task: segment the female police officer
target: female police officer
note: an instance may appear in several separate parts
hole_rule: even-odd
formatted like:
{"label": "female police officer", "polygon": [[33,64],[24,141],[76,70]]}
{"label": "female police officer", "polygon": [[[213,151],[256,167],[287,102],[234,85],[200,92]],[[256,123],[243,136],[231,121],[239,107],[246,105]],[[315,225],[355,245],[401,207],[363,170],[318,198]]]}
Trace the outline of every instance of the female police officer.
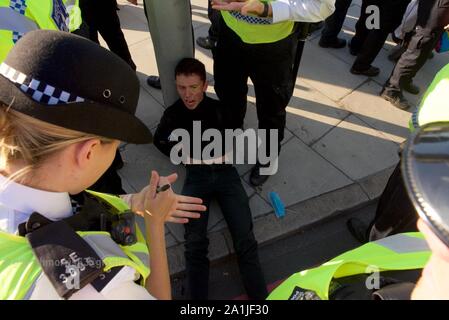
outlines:
{"label": "female police officer", "polygon": [[[129,208],[123,200],[107,195],[83,191],[94,183],[111,163],[120,140],[138,144],[151,142],[151,133],[135,115],[139,93],[139,84],[134,72],[120,59],[94,43],[69,33],[39,30],[26,34],[11,51],[0,67],[0,269],[0,299],[149,299],[154,298],[167,299],[171,296],[164,235],[164,221],[184,223],[199,214],[191,212],[204,210],[200,200],[175,195],[169,187],[158,193],[158,185],[168,185],[176,180],[176,176],[160,177],[152,171],[150,185],[138,194],[125,196],[133,211],[141,214],[145,217],[146,241],[136,226],[131,212],[123,213]],[[82,197],[72,206],[70,195],[81,193]],[[142,286],[135,284],[138,279]]]}

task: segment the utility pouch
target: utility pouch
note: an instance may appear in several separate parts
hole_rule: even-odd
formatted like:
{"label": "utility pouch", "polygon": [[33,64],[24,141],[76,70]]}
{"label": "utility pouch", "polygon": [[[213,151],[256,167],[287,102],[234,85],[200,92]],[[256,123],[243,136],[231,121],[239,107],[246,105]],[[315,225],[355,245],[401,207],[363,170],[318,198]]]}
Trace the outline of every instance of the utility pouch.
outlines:
{"label": "utility pouch", "polygon": [[[42,268],[43,271],[54,287],[60,297],[67,299],[74,293],[93,281],[102,274],[104,265],[101,259],[91,247],[64,221],[53,222],[40,228],[33,229],[31,233],[27,233],[26,236],[32,248],[34,254]],[[36,213],[32,215],[36,217]]]}

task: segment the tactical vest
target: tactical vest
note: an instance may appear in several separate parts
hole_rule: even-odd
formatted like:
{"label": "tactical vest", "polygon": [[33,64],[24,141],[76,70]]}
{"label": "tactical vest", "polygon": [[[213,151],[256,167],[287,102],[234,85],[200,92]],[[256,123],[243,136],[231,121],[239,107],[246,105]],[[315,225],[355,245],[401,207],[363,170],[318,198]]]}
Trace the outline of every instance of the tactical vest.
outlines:
{"label": "tactical vest", "polygon": [[26,33],[33,30],[44,29],[68,31],[72,32],[80,27],[82,21],[81,16],[81,12],[78,5],[78,0],[0,0],[0,63],[4,60],[10,50],[19,39]]}
{"label": "tactical vest", "polygon": [[410,130],[413,131],[423,125],[434,122],[449,122],[449,108],[448,104],[449,96],[449,64],[442,68],[438,73],[429,87],[425,94],[419,107],[413,114],[409,124]]}
{"label": "tactical vest", "polygon": [[268,300],[297,300],[295,296],[298,292],[310,291],[317,295],[321,300],[329,300],[329,292],[333,279],[342,278],[362,274],[370,274],[374,272],[409,270],[422,269],[429,260],[431,253],[423,236],[421,233],[406,233],[391,236],[377,241],[368,243],[358,248],[345,253],[316,268],[302,271],[291,276],[269,295]]}
{"label": "tactical vest", "polygon": [[[28,299],[39,284],[38,280],[42,272],[41,266],[34,255],[30,246],[26,238],[3,232],[0,231],[0,300],[23,299]],[[128,266],[134,268],[140,276],[140,284],[143,286],[150,273],[149,262],[149,254],[143,234],[137,226],[137,241],[134,245],[128,246],[120,246],[112,240],[110,234],[106,232],[77,232],[94,250],[102,260],[105,266],[104,273],[116,267]],[[89,191],[93,195],[99,199],[106,202],[119,212],[123,212],[129,209],[128,205],[118,197]]]}
{"label": "tactical vest", "polygon": [[[230,12],[226,11],[221,11],[222,16],[227,26],[235,32],[241,39],[244,43],[252,44],[273,43],[281,40],[289,36],[293,32],[294,26],[294,21],[289,21],[274,23],[272,22],[272,18],[264,18],[252,16],[246,16],[234,11]],[[269,0],[265,2],[273,2]]]}

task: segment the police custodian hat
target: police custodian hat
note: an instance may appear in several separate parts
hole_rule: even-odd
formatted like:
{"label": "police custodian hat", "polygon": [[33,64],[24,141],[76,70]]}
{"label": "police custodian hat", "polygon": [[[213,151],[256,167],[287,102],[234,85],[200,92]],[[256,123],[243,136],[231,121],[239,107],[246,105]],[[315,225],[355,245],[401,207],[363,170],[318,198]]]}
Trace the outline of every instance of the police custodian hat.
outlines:
{"label": "police custodian hat", "polygon": [[402,170],[404,181],[410,197],[419,215],[430,227],[435,234],[449,247],[449,122],[444,123],[431,123],[420,128],[408,142],[402,154]]}
{"label": "police custodian hat", "polygon": [[45,30],[36,30],[28,33],[19,40],[0,67],[0,101],[15,110],[48,123],[74,130],[137,144],[150,143],[152,139],[151,132],[135,115],[139,97],[139,82],[135,73],[127,64],[114,54],[91,41],[66,32]]}

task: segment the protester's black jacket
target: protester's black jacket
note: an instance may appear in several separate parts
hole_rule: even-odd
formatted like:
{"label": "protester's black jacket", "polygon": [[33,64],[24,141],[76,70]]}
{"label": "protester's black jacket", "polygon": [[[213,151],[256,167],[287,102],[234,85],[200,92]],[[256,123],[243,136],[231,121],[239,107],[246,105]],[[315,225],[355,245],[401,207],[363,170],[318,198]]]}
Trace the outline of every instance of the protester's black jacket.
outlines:
{"label": "protester's black jacket", "polygon": [[[224,129],[228,128],[229,121],[228,112],[224,106],[217,100],[205,96],[203,101],[193,110],[189,110],[180,99],[171,106],[166,109],[156,130],[153,143],[161,152],[170,157],[171,148],[179,142],[177,141],[170,141],[170,137],[173,131],[178,128],[187,130],[191,138],[191,150],[193,145],[193,121],[201,121],[201,134],[208,129],[218,129],[223,135]],[[201,150],[210,142],[202,142]],[[189,154],[193,155],[193,151]]]}

